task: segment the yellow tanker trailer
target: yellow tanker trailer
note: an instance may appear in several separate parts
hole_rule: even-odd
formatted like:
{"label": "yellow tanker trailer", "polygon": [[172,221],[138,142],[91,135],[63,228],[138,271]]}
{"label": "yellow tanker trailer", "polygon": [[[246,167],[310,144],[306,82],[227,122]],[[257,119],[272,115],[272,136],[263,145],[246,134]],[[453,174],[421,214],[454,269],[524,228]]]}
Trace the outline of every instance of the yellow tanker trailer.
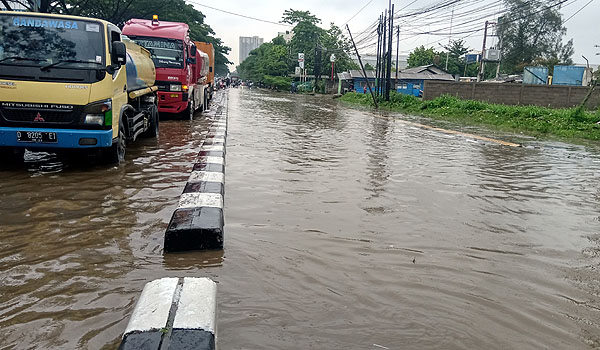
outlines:
{"label": "yellow tanker trailer", "polygon": [[159,125],[155,81],[156,71],[148,51],[122,37],[118,27],[106,21],[83,17],[17,12],[0,12],[0,158],[8,159],[21,158],[25,149],[54,151],[68,149],[83,149],[100,151],[110,163],[124,160],[126,145],[142,135],[153,137],[157,135]]}

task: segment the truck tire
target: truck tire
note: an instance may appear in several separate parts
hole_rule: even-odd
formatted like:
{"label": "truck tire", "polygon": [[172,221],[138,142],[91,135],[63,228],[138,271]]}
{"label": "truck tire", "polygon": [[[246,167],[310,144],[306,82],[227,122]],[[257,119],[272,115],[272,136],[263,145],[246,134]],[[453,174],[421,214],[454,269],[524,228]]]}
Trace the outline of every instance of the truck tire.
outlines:
{"label": "truck tire", "polygon": [[144,137],[154,137],[158,136],[159,130],[159,115],[157,106],[153,105],[150,110],[149,125],[148,129],[143,133]]}
{"label": "truck tire", "polygon": [[124,124],[123,119],[127,116],[123,115],[120,119],[119,126],[119,130],[118,135],[116,140],[111,147],[105,150],[105,157],[106,163],[111,164],[118,164],[123,161],[124,161],[125,157],[126,143],[126,138]]}
{"label": "truck tire", "polygon": [[5,164],[16,164],[24,162],[24,157],[25,149],[23,148],[4,147],[0,147],[0,165]]}

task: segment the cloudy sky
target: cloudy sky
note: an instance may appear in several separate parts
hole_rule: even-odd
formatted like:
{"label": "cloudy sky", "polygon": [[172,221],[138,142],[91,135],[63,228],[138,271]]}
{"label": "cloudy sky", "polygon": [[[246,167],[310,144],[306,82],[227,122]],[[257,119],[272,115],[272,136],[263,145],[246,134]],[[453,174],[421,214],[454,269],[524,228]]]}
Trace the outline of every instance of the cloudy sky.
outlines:
{"label": "cloudy sky", "polygon": [[[262,22],[233,15],[207,7],[206,5],[218,9],[278,23],[281,18],[283,11],[290,8],[309,11],[321,19],[323,27],[329,27],[330,21],[341,27],[364,6],[369,4],[348,23],[353,33],[362,31],[375,21],[388,4],[388,0],[225,0],[215,1],[195,0],[189,2],[206,15],[206,21],[231,50],[228,58],[237,65],[238,59],[239,36],[259,36],[268,41],[275,37],[279,31],[290,30],[286,26]],[[565,20],[588,3],[588,5],[567,22],[567,39],[574,38],[575,54],[573,58],[576,63],[584,63],[583,54],[594,64],[600,63],[600,55],[596,55],[600,50],[593,45],[600,45],[600,22],[598,16],[600,12],[600,0],[577,0],[567,0],[561,9]],[[410,21],[402,24],[401,33],[408,32],[400,40],[401,53],[407,53],[419,45],[432,46],[441,50],[440,44],[448,43],[448,35],[416,35],[412,33],[435,30],[435,26]],[[405,6],[407,11],[420,9],[442,0],[393,0],[397,10]],[[468,46],[476,50],[481,50],[483,35],[483,31],[470,34],[455,34],[453,38],[464,38]],[[452,18],[456,32],[462,16],[451,16],[451,7],[441,15],[439,23],[447,29]],[[502,1],[482,1],[464,0],[466,4],[470,3],[477,7],[484,3],[490,8],[500,8]],[[486,19],[475,19],[468,27],[472,28],[477,27],[483,28]],[[457,13],[461,12],[460,2],[455,9]],[[360,54],[364,54],[375,50],[365,49]],[[495,39],[490,37],[492,46]],[[491,16],[490,21],[496,20]],[[465,24],[465,17],[461,19]]]}

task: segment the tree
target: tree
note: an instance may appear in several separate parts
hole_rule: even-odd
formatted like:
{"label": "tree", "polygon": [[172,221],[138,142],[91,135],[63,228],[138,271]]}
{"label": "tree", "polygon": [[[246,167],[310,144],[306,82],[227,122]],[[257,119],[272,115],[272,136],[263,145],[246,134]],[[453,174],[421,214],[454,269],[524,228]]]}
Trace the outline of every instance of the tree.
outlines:
{"label": "tree", "polygon": [[[466,61],[465,54],[467,54],[470,50],[465,44],[464,40],[452,40],[447,47],[445,45],[446,52],[442,52],[438,53],[441,59],[440,65],[444,67],[447,72],[456,76],[475,76],[477,73],[477,65],[469,65]],[[447,70],[446,67],[446,56],[448,59]]]}
{"label": "tree", "polygon": [[288,72],[288,47],[282,37],[277,37],[270,42],[265,43],[256,49],[252,50],[249,55],[238,67],[238,71],[242,79],[247,80],[251,80],[255,82],[269,83],[282,81],[277,79],[273,79],[273,77],[286,77]]}
{"label": "tree", "polygon": [[316,25],[322,21],[307,11],[298,11],[291,9],[284,12],[282,22],[296,24],[292,30],[294,35],[290,42],[286,43],[282,37],[278,37],[254,50],[250,54],[239,66],[238,70],[242,78],[277,86],[281,86],[282,79],[271,79],[275,77],[282,77],[287,76],[294,71],[297,64],[296,58],[299,53],[304,53],[305,68],[309,71],[319,72],[327,74],[331,68],[330,56],[335,54],[335,65],[337,72],[352,69],[358,69],[358,65],[353,62],[349,56],[350,48],[349,40],[344,36],[341,29],[332,23],[328,31]]}
{"label": "tree", "polygon": [[367,70],[375,70],[375,69],[370,63],[366,63],[364,66],[364,69]]}
{"label": "tree", "polygon": [[435,63],[436,55],[439,55],[431,48],[425,48],[423,45],[414,49],[409,55],[407,61],[408,67],[416,67],[420,66],[433,64]]}
{"label": "tree", "polygon": [[[4,6],[9,11],[13,10],[13,6],[10,4],[15,3],[23,6],[30,11],[35,11],[45,13],[53,13],[51,12],[63,13],[68,10],[67,4],[65,0],[40,0],[38,5],[38,1],[34,0],[16,0],[10,1],[4,0],[0,0],[0,1]],[[82,0],[77,2],[83,2]]]}
{"label": "tree", "polygon": [[537,61],[546,65],[552,65],[557,62],[563,64],[572,64],[573,46],[572,39],[563,45],[562,38],[566,33],[566,29],[563,25],[562,16],[557,5],[557,0],[504,0],[509,12],[499,18],[497,31],[502,42],[503,60],[503,71],[510,73],[521,72],[524,66],[533,64]]}
{"label": "tree", "polygon": [[[343,34],[342,30],[332,22],[329,29],[325,30],[317,25],[321,20],[317,18],[308,11],[296,11],[292,9],[284,11],[283,22],[296,24],[292,30],[294,35],[289,45],[291,54],[295,56],[299,53],[304,53],[305,57],[305,67],[310,70],[325,72],[329,71],[331,65],[329,57],[334,54],[336,59],[335,64],[337,71],[343,71],[351,69],[358,69],[358,67],[352,60],[349,55],[351,48],[349,40]],[[295,61],[290,61],[290,71],[293,71],[296,64]],[[318,70],[314,68],[317,63],[319,64]],[[317,57],[320,61],[315,62]]]}
{"label": "tree", "polygon": [[314,25],[321,23],[320,19],[313,15],[308,11],[302,11],[290,9],[284,11],[281,22],[286,23],[293,25],[297,24],[301,22],[306,22],[310,23]]}
{"label": "tree", "polygon": [[[211,42],[215,48],[215,70],[217,74],[224,74],[228,72],[227,64],[231,63],[225,56],[231,49],[223,44],[220,38],[214,37],[215,33],[209,25],[204,23],[205,15],[183,0],[41,0],[39,12],[50,13],[58,13],[102,19],[122,27],[125,21],[132,18],[151,18],[152,14],[157,14],[159,18],[167,21],[182,22],[187,23],[190,28],[190,38],[195,41]],[[36,0],[17,0],[16,2],[33,11],[35,7]],[[0,0],[7,9],[11,9],[7,0]]]}
{"label": "tree", "polygon": [[448,46],[446,47],[445,47],[449,54],[449,57],[458,58],[462,57],[470,51],[470,49],[469,48],[465,46],[465,42],[461,39],[457,40],[451,40]]}

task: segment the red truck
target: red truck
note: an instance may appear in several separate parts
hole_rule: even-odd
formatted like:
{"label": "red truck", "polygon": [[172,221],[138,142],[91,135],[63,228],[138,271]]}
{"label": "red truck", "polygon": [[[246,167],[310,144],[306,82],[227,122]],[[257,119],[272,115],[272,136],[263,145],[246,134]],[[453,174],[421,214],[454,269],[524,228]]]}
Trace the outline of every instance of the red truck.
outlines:
{"label": "red truck", "polygon": [[192,119],[195,111],[206,109],[209,94],[208,86],[200,76],[205,70],[205,61],[194,43],[190,39],[188,25],[184,23],[160,21],[155,14],[152,20],[136,19],[131,19],[125,23],[122,33],[135,42],[149,51],[156,67],[156,84],[158,88],[158,108],[160,113],[182,113],[187,118]]}

